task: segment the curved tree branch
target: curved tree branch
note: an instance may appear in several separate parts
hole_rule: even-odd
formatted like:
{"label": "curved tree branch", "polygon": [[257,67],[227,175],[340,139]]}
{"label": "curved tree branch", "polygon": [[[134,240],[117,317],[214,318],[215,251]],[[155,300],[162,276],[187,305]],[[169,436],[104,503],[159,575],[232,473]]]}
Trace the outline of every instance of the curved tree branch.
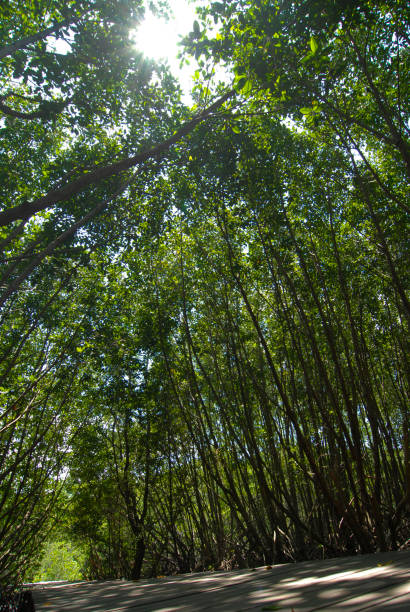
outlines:
{"label": "curved tree branch", "polygon": [[18,111],[3,103],[4,97],[0,97],[0,112],[6,115],[17,118],[30,120],[32,119],[41,118],[45,119],[59,113],[69,102],[47,101],[41,101],[38,109],[34,111],[28,112]]}
{"label": "curved tree branch", "polygon": [[63,28],[77,23],[83,16],[83,14],[76,17],[72,16],[67,18],[62,21],[40,31],[30,36],[27,36],[19,40],[9,44],[0,49],[0,60],[15,53],[15,52],[43,39],[52,34],[56,33]]}
{"label": "curved tree branch", "polygon": [[159,157],[185,136],[192,132],[197,125],[207,118],[227,100],[235,95],[235,91],[231,90],[185,124],[170,137],[159,144],[147,150],[109,165],[96,168],[66,185],[51,191],[45,195],[31,202],[26,201],[15,207],[0,212],[0,226],[5,226],[19,219],[28,219],[37,212],[44,210],[60,202],[65,201],[84,190],[89,186],[118,174],[150,159]]}
{"label": "curved tree branch", "polygon": [[120,185],[118,189],[111,195],[107,198],[100,202],[84,216],[72,225],[44,248],[30,263],[18,278],[17,278],[8,286],[0,297],[0,309],[8,298],[15,293],[23,282],[27,279],[35,268],[61,244],[73,235],[89,221],[102,211],[112,200],[123,192],[128,186],[134,177],[135,173],[130,179]]}

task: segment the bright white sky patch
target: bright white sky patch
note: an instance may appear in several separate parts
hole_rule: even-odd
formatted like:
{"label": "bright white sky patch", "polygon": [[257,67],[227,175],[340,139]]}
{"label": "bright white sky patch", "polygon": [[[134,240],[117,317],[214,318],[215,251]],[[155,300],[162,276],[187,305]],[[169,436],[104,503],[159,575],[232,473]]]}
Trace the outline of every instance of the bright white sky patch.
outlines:
{"label": "bright white sky patch", "polygon": [[136,32],[134,38],[138,49],[142,51],[145,56],[156,60],[169,59],[173,59],[176,52],[177,36],[174,23],[161,20],[149,13]]}
{"label": "bright white sky patch", "polygon": [[[196,19],[195,7],[201,4],[202,0],[197,0],[193,2],[189,0],[170,0],[169,2],[172,13],[170,20],[159,19],[148,11],[144,20],[132,36],[138,49],[143,52],[145,56],[157,60],[167,60],[173,74],[178,80],[184,93],[183,98],[187,104],[192,100],[190,94],[193,84],[193,76],[198,67],[198,63],[193,57],[189,57],[189,66],[185,63],[181,66],[177,56],[181,49],[178,43],[193,30],[193,24]],[[229,81],[229,77],[223,66],[216,67],[215,79],[224,82]],[[218,27],[214,26],[208,31],[216,33]]]}
{"label": "bright white sky patch", "polygon": [[167,60],[174,74],[177,76],[179,72],[179,60],[176,59],[179,49],[178,44],[182,36],[186,36],[192,29],[195,18],[195,7],[186,0],[171,0],[170,4],[173,15],[169,21],[155,17],[152,13],[148,12],[145,19],[138,28],[133,37],[137,47],[146,56],[156,60]]}

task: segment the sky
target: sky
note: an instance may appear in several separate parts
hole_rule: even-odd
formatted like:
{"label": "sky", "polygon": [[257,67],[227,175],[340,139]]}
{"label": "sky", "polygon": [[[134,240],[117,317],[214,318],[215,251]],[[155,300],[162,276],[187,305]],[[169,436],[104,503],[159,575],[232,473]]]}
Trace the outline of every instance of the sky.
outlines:
{"label": "sky", "polygon": [[176,59],[179,51],[178,44],[182,36],[186,36],[192,29],[195,18],[195,6],[187,0],[170,0],[170,4],[173,15],[169,21],[157,18],[151,13],[147,11],[147,15],[145,19],[136,31],[133,37],[138,48],[143,51],[146,56],[156,60],[163,59],[167,59],[174,76],[178,78],[184,90],[189,90],[191,86],[191,79],[193,74],[197,68],[196,62],[192,59],[189,66],[184,66],[180,69],[180,60]]}
{"label": "sky", "polygon": [[[191,32],[196,18],[195,8],[201,0],[192,1],[188,0],[169,0],[171,15],[169,20],[156,17],[147,9],[145,19],[135,31],[130,33],[130,38],[134,40],[137,49],[143,52],[145,56],[157,60],[167,60],[173,74],[179,81],[183,91],[183,98],[187,104],[192,100],[190,94],[193,85],[192,78],[199,65],[193,57],[189,57],[189,65],[185,64],[181,67],[180,60],[177,56],[181,49],[178,44],[182,38]],[[70,45],[62,39],[51,38],[50,47],[60,53],[68,53]],[[217,72],[223,78],[226,74],[219,67]]]}

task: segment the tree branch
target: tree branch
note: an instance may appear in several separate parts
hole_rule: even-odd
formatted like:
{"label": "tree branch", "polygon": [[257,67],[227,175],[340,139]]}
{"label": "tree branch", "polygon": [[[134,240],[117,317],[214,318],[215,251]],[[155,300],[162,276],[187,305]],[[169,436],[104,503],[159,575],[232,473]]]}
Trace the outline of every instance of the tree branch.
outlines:
{"label": "tree branch", "polygon": [[33,270],[49,255],[60,245],[74,234],[89,221],[102,211],[113,199],[119,195],[128,187],[135,175],[135,173],[132,177],[124,183],[122,183],[114,193],[104,200],[100,202],[84,216],[72,225],[44,248],[30,263],[26,268],[6,289],[0,297],[0,309],[5,302],[20,286],[30,275]]}
{"label": "tree branch", "polygon": [[66,185],[49,192],[44,196],[30,202],[26,201],[22,204],[0,212],[0,226],[5,226],[19,219],[28,219],[37,212],[44,210],[60,202],[68,200],[73,196],[83,191],[89,186],[100,182],[146,161],[151,158],[158,158],[166,151],[194,129],[200,123],[206,119],[228,99],[235,95],[234,91],[230,90],[206,109],[185,124],[170,137],[161,143],[149,149],[110,165],[97,168]]}
{"label": "tree branch", "polygon": [[39,41],[54,33],[56,33],[63,28],[77,23],[83,16],[83,14],[76,17],[71,17],[67,18],[62,21],[40,31],[35,34],[23,38],[0,49],[0,60],[15,53],[16,51],[24,48],[31,44]]}
{"label": "tree branch", "polygon": [[15,110],[0,101],[0,112],[9,116],[22,119],[27,119],[44,118],[46,114],[44,109],[39,109],[35,111],[29,112],[28,113],[20,111]]}

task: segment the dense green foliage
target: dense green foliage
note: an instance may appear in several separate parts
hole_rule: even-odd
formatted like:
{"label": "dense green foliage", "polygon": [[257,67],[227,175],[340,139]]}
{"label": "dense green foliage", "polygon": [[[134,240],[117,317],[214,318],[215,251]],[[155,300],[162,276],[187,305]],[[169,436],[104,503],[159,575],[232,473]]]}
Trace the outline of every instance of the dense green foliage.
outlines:
{"label": "dense green foliage", "polygon": [[[0,85],[1,142],[0,279],[0,581],[21,580],[38,561],[41,545],[54,525],[82,550],[85,578],[130,577],[303,559],[398,548],[406,543],[410,524],[410,491],[407,234],[409,158],[408,4],[397,0],[375,2],[232,0],[202,6],[184,48],[200,61],[192,110],[182,105],[179,88],[165,66],[152,64],[127,39],[144,10],[140,1],[85,2],[28,2],[2,5]],[[215,84],[220,63],[233,82]],[[51,38],[66,38],[67,53],[45,37],[52,28]]]}
{"label": "dense green foliage", "polygon": [[76,550],[69,542],[63,541],[51,541],[44,547],[43,556],[40,567],[37,570],[34,575],[29,577],[30,581],[35,582],[65,580],[75,581],[82,578],[83,555],[80,550]]}

